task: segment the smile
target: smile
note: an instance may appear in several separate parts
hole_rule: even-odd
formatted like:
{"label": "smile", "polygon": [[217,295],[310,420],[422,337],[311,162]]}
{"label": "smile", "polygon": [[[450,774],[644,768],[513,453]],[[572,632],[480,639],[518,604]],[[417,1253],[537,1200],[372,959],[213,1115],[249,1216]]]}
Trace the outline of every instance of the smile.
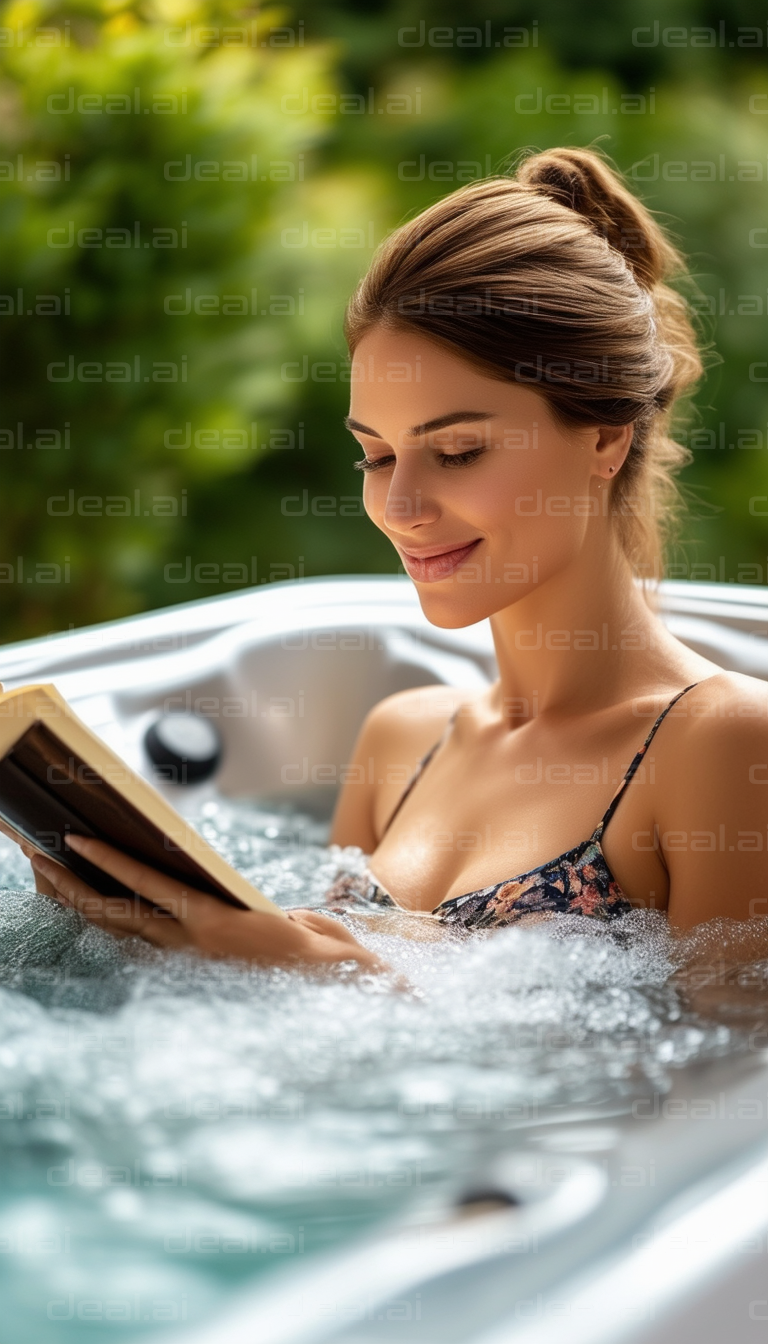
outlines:
{"label": "smile", "polygon": [[423,552],[417,555],[404,550],[400,551],[405,567],[410,577],[417,582],[437,582],[450,576],[461,566],[480,543],[479,538],[465,545],[429,554]]}

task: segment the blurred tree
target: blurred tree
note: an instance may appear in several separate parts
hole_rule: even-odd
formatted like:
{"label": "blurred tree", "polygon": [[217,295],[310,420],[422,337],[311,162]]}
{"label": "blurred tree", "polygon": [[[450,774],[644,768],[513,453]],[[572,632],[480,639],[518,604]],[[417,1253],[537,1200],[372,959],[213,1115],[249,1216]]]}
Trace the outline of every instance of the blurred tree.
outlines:
{"label": "blurred tree", "polygon": [[566,3],[389,0],[366,4],[319,0],[305,17],[279,9],[243,9],[223,0],[16,0],[0,12],[0,226],[4,237],[0,305],[4,409],[0,422],[0,461],[5,461],[0,585],[4,639],[92,621],[290,575],[398,569],[390,547],[361,515],[354,446],[340,427],[348,395],[348,368],[340,330],[345,299],[387,228],[463,182],[503,168],[522,146],[600,143],[691,256],[698,286],[690,295],[713,351],[695,418],[682,427],[697,455],[684,477],[693,495],[686,545],[670,557],[680,576],[767,582],[768,402],[766,391],[768,100],[765,20],[749,0],[731,0],[725,19],[700,0],[674,0],[661,17],[649,3],[596,0],[589,25]]}
{"label": "blurred tree", "polygon": [[305,427],[300,424],[301,370],[328,355],[327,301],[348,291],[369,256],[375,227],[371,184],[364,174],[310,173],[311,154],[326,128],[311,106],[318,95],[334,96],[330,48],[306,45],[277,9],[239,17],[214,3],[147,10],[112,0],[95,0],[73,10],[33,3],[9,6],[3,13],[4,54],[0,224],[4,237],[0,334],[5,387],[2,445],[5,470],[1,583],[4,637],[115,615],[240,584],[296,574],[299,560],[281,549],[279,504],[264,508],[255,484],[258,466],[274,454],[282,486],[303,482]]}

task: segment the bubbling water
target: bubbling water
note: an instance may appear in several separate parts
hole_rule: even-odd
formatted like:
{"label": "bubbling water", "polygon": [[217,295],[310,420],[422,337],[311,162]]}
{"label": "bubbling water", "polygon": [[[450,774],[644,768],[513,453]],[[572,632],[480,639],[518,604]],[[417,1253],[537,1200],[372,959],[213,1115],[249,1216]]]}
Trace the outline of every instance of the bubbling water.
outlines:
{"label": "bubbling water", "polygon": [[[596,1115],[621,1113],[638,1097],[669,1086],[670,1069],[741,1048],[741,1024],[692,1011],[685,976],[693,944],[672,939],[662,915],[638,911],[607,927],[580,917],[561,917],[539,927],[468,936],[430,925],[432,938],[414,938],[414,921],[400,912],[346,917],[357,936],[377,951],[412,988],[404,994],[385,978],[341,972],[323,978],[158,952],[135,940],[119,941],[30,890],[29,866],[5,841],[0,856],[0,1124],[5,1200],[0,1210],[0,1295],[13,1344],[99,1340],[203,1319],[238,1286],[403,1213],[486,1151],[520,1141],[532,1123],[588,1109]],[[337,870],[360,871],[365,859],[359,850],[323,847],[324,829],[307,818],[235,804],[208,803],[195,822],[209,841],[236,867],[284,906],[320,906]]]}

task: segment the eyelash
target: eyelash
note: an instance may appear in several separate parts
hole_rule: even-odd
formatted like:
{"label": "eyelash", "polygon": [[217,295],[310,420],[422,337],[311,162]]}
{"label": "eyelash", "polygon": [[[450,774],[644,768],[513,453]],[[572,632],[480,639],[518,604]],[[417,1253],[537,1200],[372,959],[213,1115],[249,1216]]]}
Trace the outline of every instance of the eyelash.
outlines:
{"label": "eyelash", "polygon": [[[462,466],[468,465],[476,460],[484,452],[484,448],[477,448],[457,454],[442,454],[438,457],[442,467]],[[358,470],[367,473],[382,469],[394,461],[394,457],[390,455],[379,459],[370,459],[364,458],[353,462],[353,467]]]}

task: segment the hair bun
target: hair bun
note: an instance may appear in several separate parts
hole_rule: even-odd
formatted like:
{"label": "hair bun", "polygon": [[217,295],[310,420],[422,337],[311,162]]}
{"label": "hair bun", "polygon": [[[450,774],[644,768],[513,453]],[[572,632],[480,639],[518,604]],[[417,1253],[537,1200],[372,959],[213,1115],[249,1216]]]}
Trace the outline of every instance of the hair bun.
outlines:
{"label": "hair bun", "polygon": [[582,215],[609,244],[622,254],[642,288],[651,289],[682,267],[682,259],[644,205],[631,193],[618,174],[602,156],[593,150],[558,148],[528,155],[521,163],[515,176],[518,183],[545,195]]}

